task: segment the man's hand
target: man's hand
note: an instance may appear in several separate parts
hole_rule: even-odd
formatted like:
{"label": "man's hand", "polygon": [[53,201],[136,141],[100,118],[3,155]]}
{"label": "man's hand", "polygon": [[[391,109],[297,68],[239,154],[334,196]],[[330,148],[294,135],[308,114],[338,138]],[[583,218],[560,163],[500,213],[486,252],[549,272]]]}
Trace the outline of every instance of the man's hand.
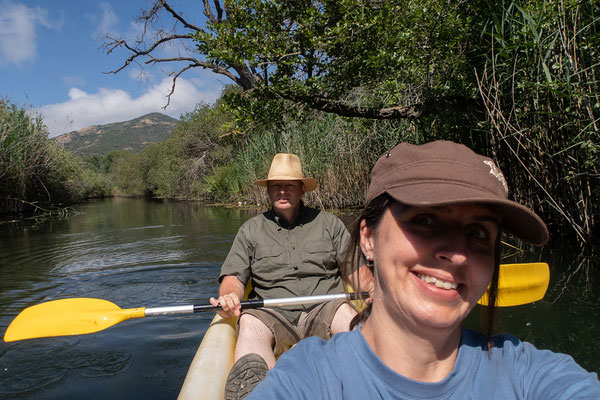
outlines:
{"label": "man's hand", "polygon": [[217,299],[213,298],[210,298],[210,303],[214,306],[221,306],[222,310],[216,311],[222,318],[239,317],[241,313],[241,308],[240,299],[237,294],[233,293],[229,293],[221,296]]}
{"label": "man's hand", "polygon": [[244,295],[244,284],[238,280],[235,276],[224,276],[219,289],[219,295],[218,299],[212,298],[210,299],[210,303],[214,306],[221,306],[222,310],[216,311],[222,318],[239,317],[241,313],[241,307],[240,300]]}

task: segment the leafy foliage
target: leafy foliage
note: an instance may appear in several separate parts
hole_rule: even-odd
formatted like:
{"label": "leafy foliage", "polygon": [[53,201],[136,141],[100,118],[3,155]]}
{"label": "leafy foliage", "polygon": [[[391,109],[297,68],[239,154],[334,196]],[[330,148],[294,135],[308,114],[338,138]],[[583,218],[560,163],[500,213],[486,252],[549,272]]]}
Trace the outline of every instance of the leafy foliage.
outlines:
{"label": "leafy foliage", "polygon": [[7,100],[0,99],[0,213],[29,213],[41,210],[42,206],[60,203],[68,203],[79,199],[84,189],[81,184],[80,178],[81,170],[77,160],[74,156],[55,144],[47,140],[47,130],[39,116],[30,115],[26,109],[11,103]]}

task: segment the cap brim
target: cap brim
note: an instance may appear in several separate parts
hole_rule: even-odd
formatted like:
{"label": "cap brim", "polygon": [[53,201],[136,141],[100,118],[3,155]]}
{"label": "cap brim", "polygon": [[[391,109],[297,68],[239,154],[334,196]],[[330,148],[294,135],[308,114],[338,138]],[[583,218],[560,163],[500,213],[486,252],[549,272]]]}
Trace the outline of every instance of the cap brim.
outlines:
{"label": "cap brim", "polygon": [[304,186],[304,191],[307,192],[314,190],[318,185],[317,181],[312,178],[294,178],[287,176],[274,176],[267,179],[258,180],[254,182],[255,185],[266,187],[269,181],[287,181],[285,180],[294,181],[301,181]]}
{"label": "cap brim", "polygon": [[394,199],[406,205],[431,207],[455,204],[474,203],[487,204],[496,206],[502,215],[502,229],[528,243],[539,246],[546,244],[549,238],[549,234],[546,226],[539,216],[529,209],[513,201],[506,199],[501,199],[486,191],[482,191],[472,187],[459,187],[455,184],[437,183],[433,185],[429,182],[422,185],[414,184],[391,188],[385,191]]}

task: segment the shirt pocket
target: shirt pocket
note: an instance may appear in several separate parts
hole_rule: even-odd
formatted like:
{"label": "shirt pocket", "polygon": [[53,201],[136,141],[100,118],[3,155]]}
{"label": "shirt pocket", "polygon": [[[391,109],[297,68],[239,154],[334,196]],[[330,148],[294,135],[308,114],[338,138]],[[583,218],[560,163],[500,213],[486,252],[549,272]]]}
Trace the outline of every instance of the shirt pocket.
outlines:
{"label": "shirt pocket", "polygon": [[274,245],[260,245],[256,247],[255,253],[255,257],[256,261],[268,259],[281,256],[283,251],[281,247]]}
{"label": "shirt pocket", "polygon": [[303,261],[329,270],[337,268],[336,253],[330,242],[322,240],[320,241],[310,241],[305,244],[305,253],[306,259]]}
{"label": "shirt pocket", "polygon": [[283,248],[276,245],[258,245],[255,250],[254,254],[255,258],[252,268],[253,279],[263,282],[280,280],[281,270],[282,270],[281,266],[284,265],[283,254]]}

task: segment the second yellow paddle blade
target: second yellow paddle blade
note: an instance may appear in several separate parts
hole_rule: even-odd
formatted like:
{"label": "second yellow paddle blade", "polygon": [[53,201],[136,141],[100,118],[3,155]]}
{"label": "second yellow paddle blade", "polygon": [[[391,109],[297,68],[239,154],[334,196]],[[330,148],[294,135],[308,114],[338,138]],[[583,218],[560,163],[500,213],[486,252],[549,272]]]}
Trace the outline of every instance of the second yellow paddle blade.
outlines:
{"label": "second yellow paddle blade", "polygon": [[[544,263],[528,263],[526,264],[501,264],[498,287],[498,291],[497,306],[502,307],[513,306],[526,304],[543,299],[548,287],[550,275],[548,264]],[[480,299],[479,304],[484,305],[488,305],[488,298],[487,293]]]}
{"label": "second yellow paddle blade", "polygon": [[80,298],[72,298],[52,301],[32,306],[24,310],[15,318],[6,331],[4,338],[6,342],[18,340],[45,337],[86,334],[100,331],[127,319],[144,317],[144,308],[122,309],[113,303],[102,299]]}

